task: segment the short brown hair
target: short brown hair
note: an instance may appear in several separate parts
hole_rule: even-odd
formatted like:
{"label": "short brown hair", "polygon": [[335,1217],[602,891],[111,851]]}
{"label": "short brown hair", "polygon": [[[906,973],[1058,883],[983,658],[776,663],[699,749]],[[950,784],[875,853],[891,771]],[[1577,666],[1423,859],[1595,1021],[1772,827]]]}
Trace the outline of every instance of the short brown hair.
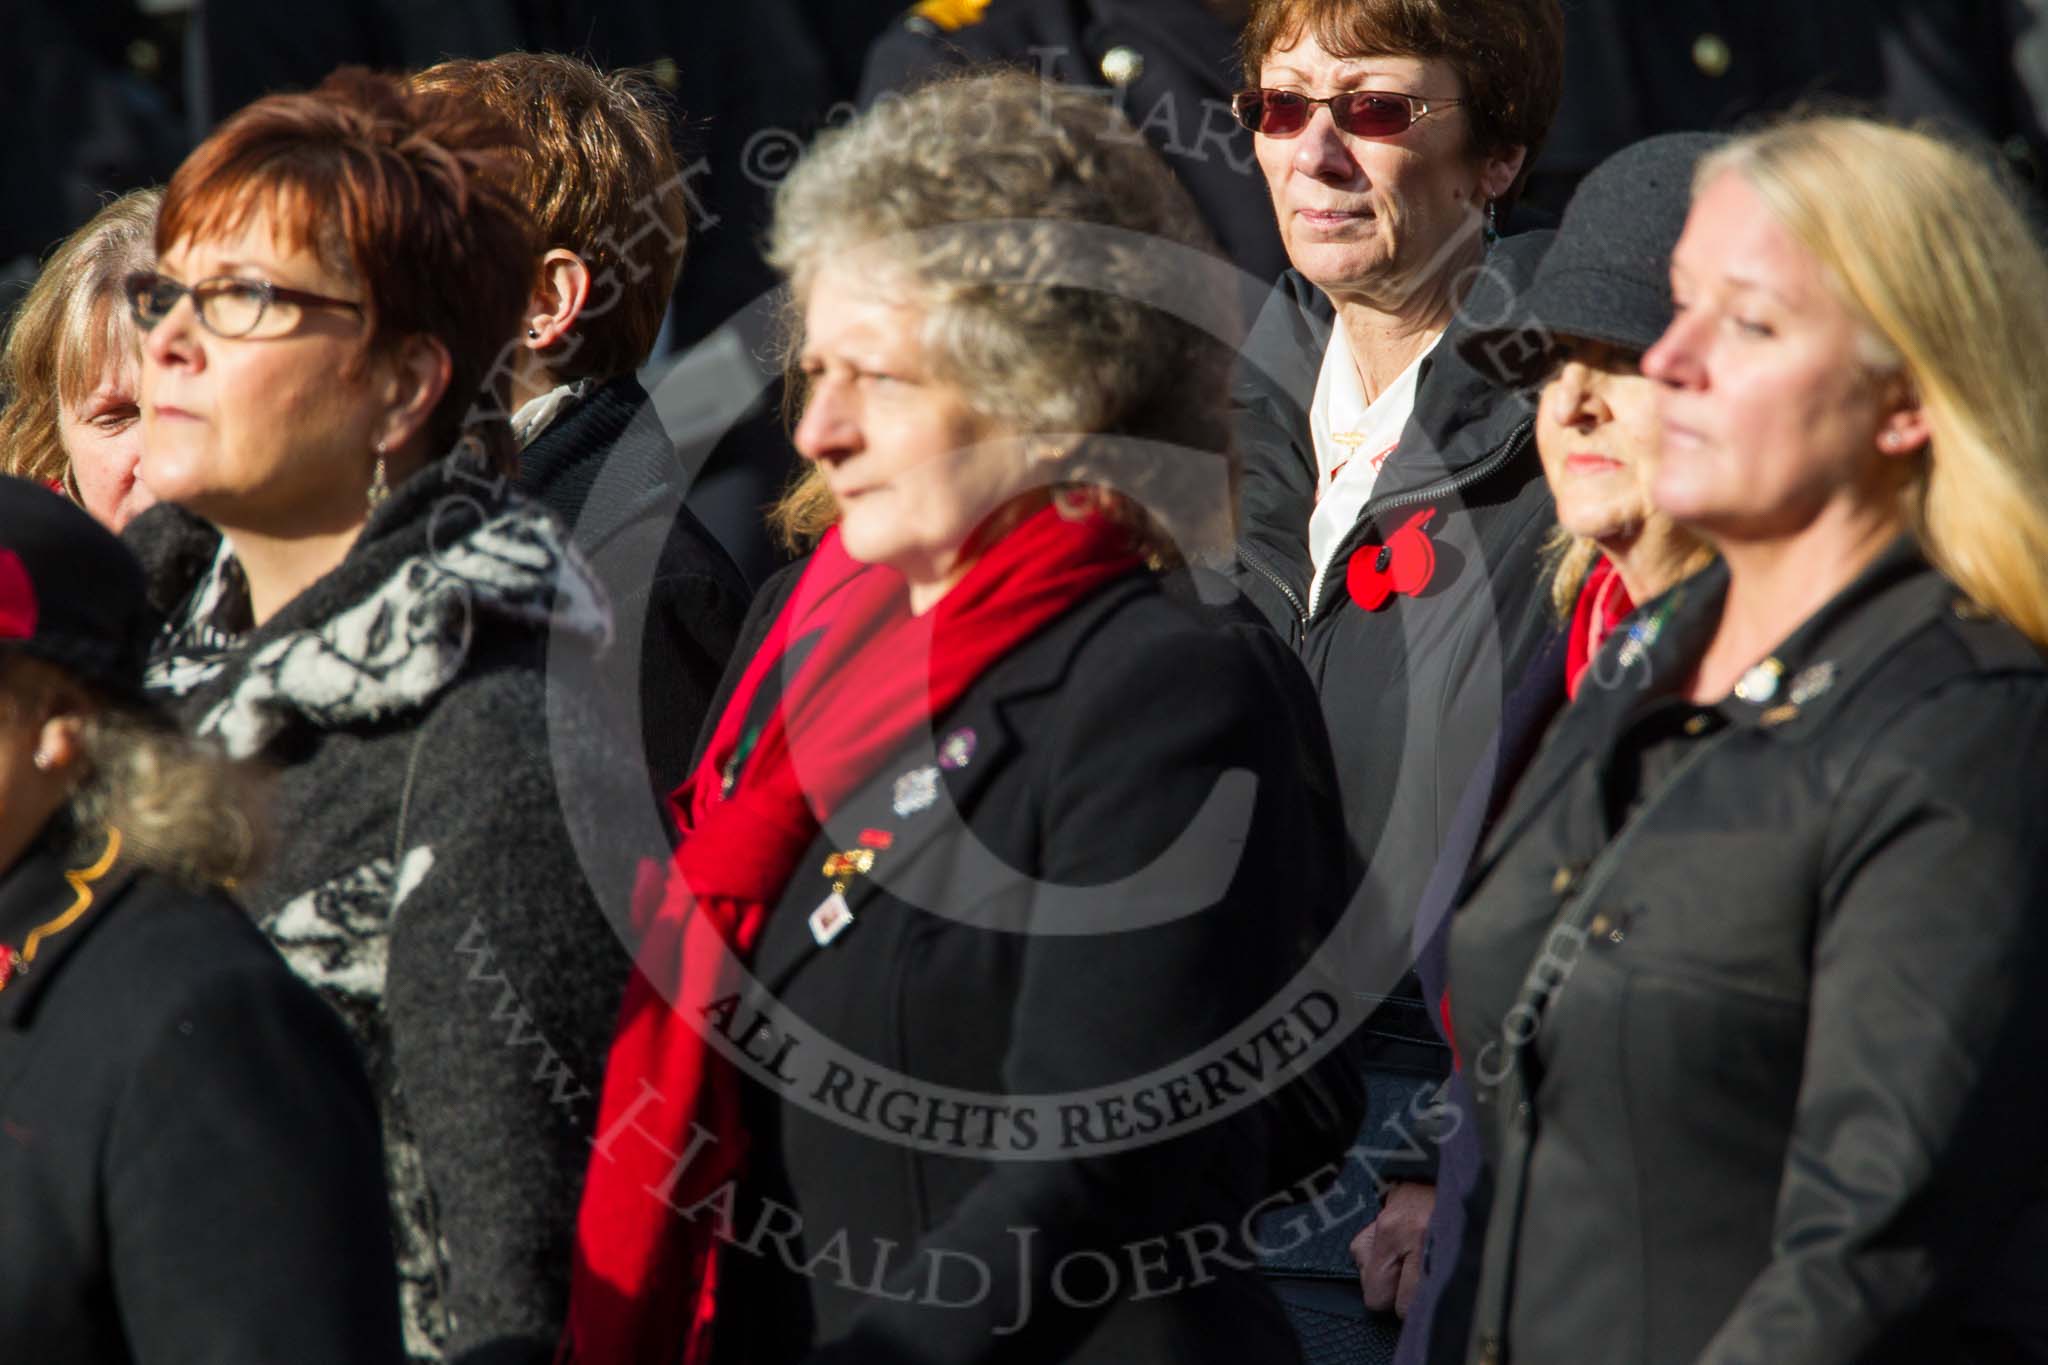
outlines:
{"label": "short brown hair", "polygon": [[1239,44],[1247,85],[1257,86],[1264,61],[1276,49],[1309,33],[1324,50],[1337,57],[1397,56],[1447,61],[1461,80],[1475,149],[1482,156],[1501,156],[1520,146],[1527,152],[1520,172],[1501,203],[1512,207],[1547,137],[1561,97],[1564,56],[1564,20],[1559,0],[1254,0]]}
{"label": "short brown hair", "polygon": [[[285,249],[312,249],[326,269],[351,281],[363,293],[364,341],[349,366],[355,370],[374,352],[410,335],[437,337],[448,350],[453,374],[427,430],[438,451],[451,447],[503,348],[511,342],[529,292],[536,249],[530,214],[515,196],[516,157],[525,153],[522,134],[472,100],[411,90],[398,78],[343,67],[312,92],[266,96],[233,115],[184,161],[166,190],[155,236],[160,254],[179,242],[235,233],[266,208]],[[484,409],[500,417],[500,401]]]}
{"label": "short brown hair", "polygon": [[[558,54],[511,53],[485,60],[450,60],[415,75],[414,88],[467,95],[521,128],[533,146],[524,159],[524,190],[539,231],[541,250],[559,246],[575,252],[599,280],[563,356],[548,358],[558,378],[614,377],[635,371],[652,351],[680,270],[688,225],[688,209],[662,96],[654,85],[631,71],[604,73],[581,59]],[[607,289],[604,272],[613,272],[617,282]]]}
{"label": "short brown hair", "polygon": [[75,498],[60,434],[61,404],[77,408],[97,387],[109,361],[122,351],[136,352],[138,336],[120,292],[125,274],[149,269],[154,261],[153,237],[161,191],[144,189],[111,201],[53,252],[15,313],[0,363],[0,472],[63,486]]}

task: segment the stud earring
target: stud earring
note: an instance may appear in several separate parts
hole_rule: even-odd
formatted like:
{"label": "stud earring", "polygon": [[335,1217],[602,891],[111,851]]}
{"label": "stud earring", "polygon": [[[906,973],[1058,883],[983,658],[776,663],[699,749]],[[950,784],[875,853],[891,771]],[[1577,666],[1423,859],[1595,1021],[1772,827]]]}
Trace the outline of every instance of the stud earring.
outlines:
{"label": "stud earring", "polygon": [[390,492],[388,481],[384,446],[381,442],[375,447],[376,457],[371,478],[366,494],[366,504],[369,511],[373,513],[388,499]]}
{"label": "stud earring", "polygon": [[526,334],[529,340],[538,339],[538,331],[534,328],[528,328]]}
{"label": "stud earring", "polygon": [[50,772],[56,765],[55,756],[46,750],[38,749],[33,756],[33,764],[36,769],[43,772]]}

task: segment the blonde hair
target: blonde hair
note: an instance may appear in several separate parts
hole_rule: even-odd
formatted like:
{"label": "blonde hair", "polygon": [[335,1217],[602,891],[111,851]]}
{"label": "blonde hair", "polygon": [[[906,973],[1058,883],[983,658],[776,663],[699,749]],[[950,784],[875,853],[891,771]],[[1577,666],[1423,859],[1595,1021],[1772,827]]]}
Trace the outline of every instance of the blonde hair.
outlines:
{"label": "blonde hair", "polygon": [[155,261],[153,239],[162,191],[148,188],[112,200],[52,253],[19,306],[0,361],[0,472],[62,487],[78,501],[60,435],[61,405],[79,406],[98,384],[111,358],[123,349],[136,353],[140,340],[121,295],[121,280],[130,272],[149,269]]}
{"label": "blonde hair", "polygon": [[124,855],[155,870],[199,886],[230,884],[251,875],[260,856],[257,779],[252,767],[231,763],[205,742],[189,738],[156,717],[128,705],[102,697],[47,660],[11,653],[0,656],[0,716],[12,723],[37,723],[55,713],[80,715],[84,773],[66,809],[74,828],[97,848],[108,828],[120,830]]}
{"label": "blonde hair", "polygon": [[1696,190],[1725,173],[1736,174],[1759,195],[1773,216],[1823,264],[1843,301],[1870,332],[1872,370],[1897,373],[1911,384],[1933,431],[1921,472],[1906,493],[1905,517],[1930,561],[1977,601],[2039,644],[2048,645],[2048,265],[2009,189],[1987,162],[1938,137],[1860,117],[1824,116],[1797,119],[1738,139],[1703,160],[1695,177]]}
{"label": "blonde hair", "polygon": [[767,522],[777,541],[789,553],[798,555],[809,552],[837,520],[837,506],[818,466],[807,464],[792,477],[780,498],[767,510]]}

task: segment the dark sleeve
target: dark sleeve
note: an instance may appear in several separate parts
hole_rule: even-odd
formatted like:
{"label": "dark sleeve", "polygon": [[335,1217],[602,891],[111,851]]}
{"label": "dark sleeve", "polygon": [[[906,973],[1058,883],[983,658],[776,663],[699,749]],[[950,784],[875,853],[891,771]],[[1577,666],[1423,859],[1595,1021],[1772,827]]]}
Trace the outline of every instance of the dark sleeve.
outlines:
{"label": "dark sleeve", "polygon": [[666,798],[687,777],[694,748],[734,649],[747,604],[714,579],[699,573],[658,576],[650,586],[639,683],[644,745],[652,791],[658,800]]}
{"label": "dark sleeve", "polygon": [[[1059,1094],[1128,1082],[1162,1067],[1194,1066],[1199,1052],[1277,994],[1320,868],[1338,859],[1337,849],[1318,845],[1288,773],[1283,702],[1238,644],[1185,635],[1162,643],[1119,642],[1115,664],[1070,678],[1044,739],[1043,862],[1033,915],[1072,897],[1061,888],[1119,886],[1099,907],[1106,919],[1156,901],[1201,908],[1163,925],[1123,931],[1032,935],[1012,1014],[1002,1087],[1011,1094]],[[933,1313],[877,1297],[845,1339],[817,1355],[819,1361],[940,1360],[963,1362],[1061,1360],[1106,1312],[1062,1303],[1049,1278],[1061,1257],[1085,1249],[1116,1257],[1118,1249],[1207,1223],[1233,1230],[1262,1193],[1271,1136],[1255,1112],[1230,1121],[1187,1124],[1182,1134],[1112,1152],[1077,1143],[1068,1159],[1000,1162],[919,1245],[967,1253],[992,1269],[993,1289],[971,1309]],[[915,1255],[891,1293],[916,1280]],[[1021,1249],[1016,1229],[1033,1230],[1029,1252]],[[1197,813],[1214,793],[1218,799],[1197,828]],[[1182,836],[1199,827],[1196,852]]]}
{"label": "dark sleeve", "polygon": [[633,872],[630,851],[604,843],[597,822],[624,829],[625,803],[648,800],[638,769],[584,709],[544,705],[539,678],[529,673],[486,679],[444,702],[424,736],[403,841],[402,864],[432,862],[397,906],[385,998],[399,1080],[448,1253],[449,1361],[516,1359],[521,1349],[545,1360],[563,1323],[573,1227],[607,1043],[630,962],[602,907],[624,908],[620,885]]}
{"label": "dark sleeve", "polygon": [[236,963],[197,976],[147,1045],[115,1118],[104,1160],[111,1271],[125,1331],[138,1365],[325,1365],[370,1365],[403,1360],[377,1115],[354,1045],[337,1016],[275,959],[257,957],[252,944]]}
{"label": "dark sleeve", "polygon": [[856,101],[863,110],[871,106],[879,95],[889,92],[907,92],[933,76],[965,64],[968,56],[934,29],[913,26],[899,19],[887,26],[869,47]]}
{"label": "dark sleeve", "polygon": [[1777,1212],[1772,1257],[1704,1353],[1700,1365],[1899,1361],[1947,1358],[1947,1328],[1934,1320],[1959,1308],[1975,1267],[1999,1262],[2003,1233],[2037,1181],[2048,1124],[2038,1072],[2039,1041],[2048,1035],[2048,855],[2048,809],[2040,800],[2040,763],[2048,748],[2048,688],[2035,678],[1968,681],[1918,702],[1884,728],[1866,759],[1848,771],[1824,866],[1806,1053]]}

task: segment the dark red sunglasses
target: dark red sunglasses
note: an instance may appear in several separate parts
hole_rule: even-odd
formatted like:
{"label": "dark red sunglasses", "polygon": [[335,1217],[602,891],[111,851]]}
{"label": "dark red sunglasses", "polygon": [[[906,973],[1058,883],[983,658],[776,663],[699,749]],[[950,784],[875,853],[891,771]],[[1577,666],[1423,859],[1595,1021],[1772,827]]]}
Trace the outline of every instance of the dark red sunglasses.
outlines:
{"label": "dark red sunglasses", "polygon": [[1466,102],[1461,99],[1431,100],[1399,93],[1372,91],[1350,91],[1319,99],[1295,91],[1251,88],[1234,94],[1230,105],[1237,120],[1253,132],[1274,137],[1295,136],[1306,127],[1317,104],[1329,107],[1336,128],[1355,137],[1382,138],[1397,135],[1431,112]]}

